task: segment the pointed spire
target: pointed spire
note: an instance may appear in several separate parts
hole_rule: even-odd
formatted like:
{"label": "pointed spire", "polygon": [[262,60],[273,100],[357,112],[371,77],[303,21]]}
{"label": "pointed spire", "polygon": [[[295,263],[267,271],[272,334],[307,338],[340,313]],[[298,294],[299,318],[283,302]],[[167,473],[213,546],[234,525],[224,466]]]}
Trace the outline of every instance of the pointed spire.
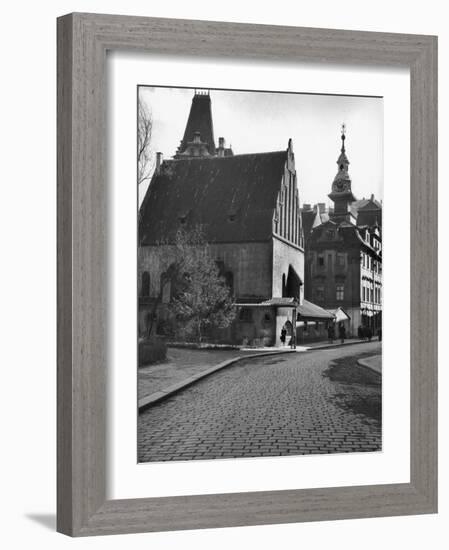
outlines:
{"label": "pointed spire", "polygon": [[213,128],[210,91],[195,89],[190,111],[182,141],[176,153],[175,158],[179,158],[195,156],[214,156],[216,153]]}
{"label": "pointed spire", "polygon": [[331,192],[328,196],[334,203],[334,218],[340,221],[347,218],[350,214],[349,204],[355,200],[355,198],[352,192],[352,182],[348,170],[350,164],[346,154],[345,139],[346,141],[346,126],[343,122],[341,129],[341,150],[337,161],[338,171],[333,181]]}
{"label": "pointed spire", "polygon": [[343,123],[341,129],[341,139],[342,143],[341,148],[341,152],[338,158],[337,163],[339,168],[339,172],[336,177],[336,180],[343,171],[346,175],[347,179],[350,179],[348,173],[348,167],[350,163],[346,155],[345,141],[346,139],[346,125],[347,124]]}

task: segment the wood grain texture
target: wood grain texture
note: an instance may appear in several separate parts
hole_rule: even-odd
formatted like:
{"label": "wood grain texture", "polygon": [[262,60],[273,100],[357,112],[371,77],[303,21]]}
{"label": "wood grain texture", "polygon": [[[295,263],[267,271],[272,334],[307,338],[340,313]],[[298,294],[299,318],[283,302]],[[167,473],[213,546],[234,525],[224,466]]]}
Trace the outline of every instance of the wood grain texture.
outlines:
{"label": "wood grain texture", "polygon": [[[58,531],[74,536],[216,527],[430,513],[437,510],[437,100],[437,39],[431,36],[363,32],[87,14],[71,14],[58,19],[58,511]],[[141,52],[208,57],[248,58],[284,62],[300,61],[407,66],[411,72],[411,483],[352,487],[106,501],[106,454],[107,300],[108,239],[105,112],[106,102],[105,55],[109,49],[131,49]]]}

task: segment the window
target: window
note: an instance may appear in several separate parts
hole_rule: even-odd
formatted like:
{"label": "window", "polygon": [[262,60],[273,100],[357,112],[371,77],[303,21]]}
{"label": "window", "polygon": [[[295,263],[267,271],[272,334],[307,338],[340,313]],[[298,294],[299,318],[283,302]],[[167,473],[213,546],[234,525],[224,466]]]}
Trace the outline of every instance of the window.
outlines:
{"label": "window", "polygon": [[263,318],[263,322],[266,324],[272,323],[271,322],[271,317],[270,313],[265,313]]}
{"label": "window", "polygon": [[345,265],[345,254],[341,253],[337,253],[337,266],[340,267],[344,267]]}
{"label": "window", "polygon": [[218,270],[220,275],[223,275],[224,271],[224,261],[220,260],[215,260],[215,264]]}
{"label": "window", "polygon": [[240,310],[239,319],[242,322],[252,322],[252,310],[249,308],[243,308]]}
{"label": "window", "polygon": [[315,292],[315,299],[318,301],[324,301],[324,286],[317,286]]}
{"label": "window", "polygon": [[361,255],[362,257],[362,266],[365,267],[365,255],[362,251]]}
{"label": "window", "polygon": [[150,277],[149,272],[145,271],[142,273],[141,284],[141,297],[149,297],[150,293]]}
{"label": "window", "polygon": [[364,301],[365,303],[366,299],[366,289],[364,285],[362,288],[362,301]]}
{"label": "window", "polygon": [[234,288],[234,280],[233,273],[230,271],[229,271],[224,274],[226,285],[227,285],[229,289],[231,294],[233,294]]}
{"label": "window", "polygon": [[166,280],[161,277],[162,295],[162,303],[166,304],[170,303],[171,297],[171,282],[170,280]]}
{"label": "window", "polygon": [[318,267],[322,268],[323,266],[324,268],[324,257],[323,255],[319,255],[317,260],[318,262]]}
{"label": "window", "polygon": [[342,284],[337,284],[336,287],[336,299],[337,301],[341,301],[344,300],[344,285]]}

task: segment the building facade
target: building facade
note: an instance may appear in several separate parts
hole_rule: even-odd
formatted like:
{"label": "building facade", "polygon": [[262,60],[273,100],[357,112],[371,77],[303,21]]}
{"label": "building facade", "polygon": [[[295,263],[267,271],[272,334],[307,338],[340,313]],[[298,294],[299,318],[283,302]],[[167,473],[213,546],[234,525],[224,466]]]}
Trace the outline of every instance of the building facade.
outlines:
{"label": "building facade", "polygon": [[313,206],[305,205],[302,211],[305,239],[306,268],[305,273],[305,298],[334,313],[339,309],[344,311],[349,318],[345,322],[348,336],[360,335],[360,327],[370,328],[374,335],[381,329],[382,315],[382,206],[372,195],[369,199],[356,200],[352,190],[352,183],[349,173],[349,163],[345,147],[345,133],[343,128],[341,152],[337,161],[338,171],[333,183],[329,197],[333,203],[333,208],[327,209],[323,202]]}
{"label": "building facade", "polygon": [[292,140],[288,141],[287,148],[279,151],[238,155],[226,147],[224,138],[220,138],[215,146],[210,93],[195,92],[184,135],[173,158],[164,160],[158,152],[155,172],[141,206],[139,220],[139,325],[141,334],[147,332],[149,326],[162,335],[168,322],[171,293],[170,267],[173,263],[175,238],[179,229],[190,230],[200,227],[221,273],[230,287],[237,310],[237,318],[229,328],[210,330],[209,338],[214,341],[264,346],[279,345],[281,329],[285,326],[291,337],[295,333],[296,318],[304,304],[304,252],[297,178]]}

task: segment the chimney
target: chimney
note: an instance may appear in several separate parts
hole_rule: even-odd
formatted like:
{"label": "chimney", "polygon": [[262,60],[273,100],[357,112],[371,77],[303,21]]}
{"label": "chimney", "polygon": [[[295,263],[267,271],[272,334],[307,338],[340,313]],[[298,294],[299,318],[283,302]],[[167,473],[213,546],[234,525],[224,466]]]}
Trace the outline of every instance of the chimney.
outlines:
{"label": "chimney", "polygon": [[162,152],[157,152],[156,155],[156,162],[155,173],[157,174],[161,173],[160,172],[161,165],[163,161],[163,156]]}
{"label": "chimney", "polygon": [[311,209],[311,204],[309,203],[304,203],[303,206],[303,211],[310,211]]}
{"label": "chimney", "polygon": [[224,157],[225,151],[225,141],[224,137],[219,137],[219,141],[218,145],[217,154],[219,157]]}
{"label": "chimney", "polygon": [[318,203],[318,206],[320,213],[326,213],[326,204],[324,203]]}

